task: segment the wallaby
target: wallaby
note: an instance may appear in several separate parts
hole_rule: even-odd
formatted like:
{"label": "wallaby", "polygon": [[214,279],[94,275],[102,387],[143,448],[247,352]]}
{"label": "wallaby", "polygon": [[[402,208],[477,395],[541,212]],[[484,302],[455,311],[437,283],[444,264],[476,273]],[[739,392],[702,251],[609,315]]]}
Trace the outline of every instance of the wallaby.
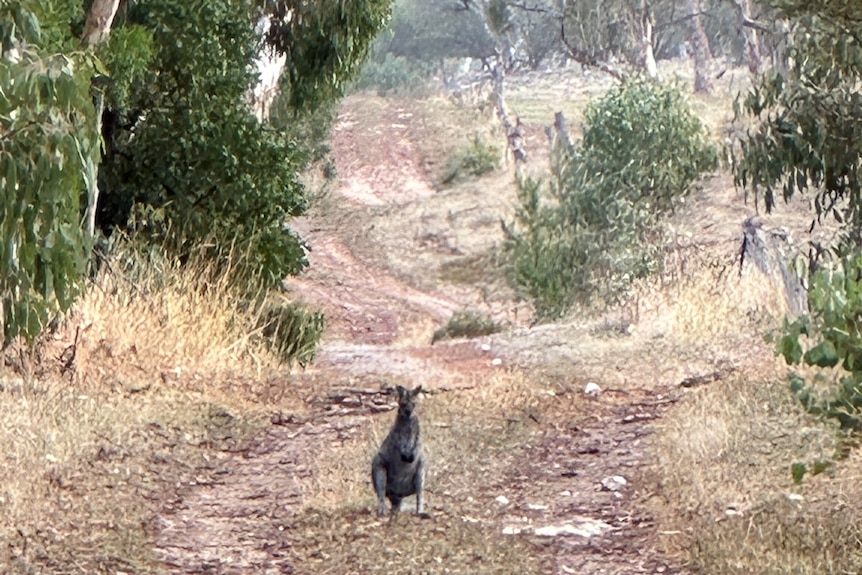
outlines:
{"label": "wallaby", "polygon": [[399,385],[396,389],[398,396],[398,411],[394,424],[372,461],[372,483],[378,499],[376,514],[381,517],[386,514],[385,498],[388,498],[392,506],[391,513],[393,517],[397,514],[402,498],[416,494],[416,513],[423,517],[423,496],[424,462],[420,437],[420,426],[418,417],[414,412],[417,398],[422,389],[420,385],[411,391]]}

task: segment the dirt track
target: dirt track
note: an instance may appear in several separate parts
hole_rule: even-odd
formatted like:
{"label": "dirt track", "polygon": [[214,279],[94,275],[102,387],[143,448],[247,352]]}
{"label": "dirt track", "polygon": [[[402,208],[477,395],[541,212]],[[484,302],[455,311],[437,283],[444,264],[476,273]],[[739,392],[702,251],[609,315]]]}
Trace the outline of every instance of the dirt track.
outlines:
{"label": "dirt track", "polygon": [[[389,398],[375,391],[383,380],[422,384],[433,391],[475,388],[502,369],[534,370],[553,355],[542,352],[552,347],[540,337],[517,345],[512,342],[533,337],[524,331],[492,338],[431,345],[430,332],[453,312],[474,302],[469,289],[422,290],[419,281],[381,263],[388,246],[374,246],[372,237],[324,214],[297,223],[312,247],[310,272],[290,282],[291,289],[326,311],[330,326],[314,367],[290,385],[307,390],[310,415],[274,414],[272,426],[261,436],[199,471],[197,481],[183,490],[180,499],[164,509],[153,526],[159,555],[170,573],[356,573],[394,570],[383,554],[378,565],[361,555],[387,527],[378,523],[370,509],[350,508],[332,512],[316,524],[300,508],[310,484],[325,482],[326,478],[313,478],[320,446],[348,445],[363,437],[373,418],[387,409]],[[575,360],[549,366],[547,379],[556,389],[531,409],[505,416],[501,426],[519,425],[528,441],[505,453],[503,473],[482,475],[469,498],[457,498],[430,480],[428,497],[434,518],[426,523],[403,517],[412,533],[423,540],[469,528],[500,544],[483,552],[494,554],[510,542],[536,556],[535,572],[630,574],[683,572],[678,565],[656,553],[659,535],[642,502],[649,495],[642,465],[649,459],[650,426],[677,397],[680,375],[641,367],[641,384],[621,386],[617,381],[597,381],[605,390],[599,398],[585,398],[577,366]],[[413,145],[398,146],[411,117],[396,107],[387,110],[392,128],[374,134],[352,115],[348,108],[335,130],[334,148],[342,183],[334,198],[344,209],[372,213],[367,226],[386,220],[385,207],[434,200]],[[449,564],[438,554],[428,561],[400,567],[403,572],[488,572],[478,550],[472,570]],[[557,334],[555,346],[571,346],[569,335]],[[425,258],[434,246],[412,245]],[[408,195],[401,194],[396,182],[407,182]],[[347,550],[341,556],[331,551],[338,545]],[[616,475],[625,478],[625,485],[614,484]],[[495,205],[480,206],[494,215]],[[372,149],[371,142],[389,143]]]}

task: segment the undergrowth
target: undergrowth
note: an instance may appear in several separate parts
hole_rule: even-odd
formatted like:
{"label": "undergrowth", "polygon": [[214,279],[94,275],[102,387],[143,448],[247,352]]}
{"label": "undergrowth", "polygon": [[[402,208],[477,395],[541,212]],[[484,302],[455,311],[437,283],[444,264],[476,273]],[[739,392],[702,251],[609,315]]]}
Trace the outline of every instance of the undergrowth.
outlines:
{"label": "undergrowth", "polygon": [[445,326],[437,329],[434,333],[432,339],[432,343],[446,339],[463,338],[473,338],[497,333],[503,330],[503,326],[492,319],[479,313],[471,311],[463,311],[454,313]]}
{"label": "undergrowth", "polygon": [[[163,256],[158,250],[120,243],[103,259],[88,288],[53,332],[40,337],[31,349],[18,341],[4,350],[0,378],[0,407],[5,415],[0,429],[0,445],[8,464],[0,467],[0,526],[8,552],[0,556],[0,573],[66,573],[73,564],[78,572],[157,573],[164,569],[153,552],[150,527],[153,517],[181,497],[181,491],[217,469],[209,463],[257,433],[270,421],[262,406],[272,401],[265,383],[277,379],[283,363],[268,348],[259,323],[265,312],[263,297],[256,305],[224,275],[214,274],[211,265],[193,260],[181,263]],[[279,393],[279,403],[290,406],[292,400]],[[300,314],[290,321],[302,322]]]}
{"label": "undergrowth", "polygon": [[675,88],[641,80],[627,81],[587,108],[582,142],[571,141],[562,121],[556,127],[548,183],[528,177],[518,178],[518,206],[514,221],[503,224],[514,283],[532,299],[539,319],[547,321],[560,318],[575,304],[616,303],[634,281],[656,272],[663,240],[659,225],[662,219],[675,210],[700,175],[716,167],[718,154],[707,138],[706,130]]}
{"label": "undergrowth", "polygon": [[[862,517],[855,506],[839,502],[857,500],[862,494],[858,480],[862,459],[857,452],[837,463],[839,440],[834,429],[824,427],[801,409],[780,380],[755,381],[734,377],[697,390],[665,418],[659,428],[653,471],[658,479],[660,496],[654,499],[668,551],[686,555],[701,572],[719,575],[762,573],[810,575],[828,573],[858,573],[862,567]],[[799,464],[822,473],[799,476]]]}
{"label": "undergrowth", "polygon": [[476,135],[468,145],[457,150],[449,157],[440,179],[442,185],[447,186],[471,177],[479,177],[499,169],[500,163],[500,152],[499,148]]}

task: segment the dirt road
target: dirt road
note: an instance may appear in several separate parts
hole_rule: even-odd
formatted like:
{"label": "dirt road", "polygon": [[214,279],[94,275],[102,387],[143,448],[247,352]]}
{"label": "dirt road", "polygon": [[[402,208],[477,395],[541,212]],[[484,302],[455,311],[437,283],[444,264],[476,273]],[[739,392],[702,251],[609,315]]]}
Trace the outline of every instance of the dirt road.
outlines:
{"label": "dirt road", "polygon": [[[661,555],[662,537],[643,503],[652,490],[644,465],[649,462],[651,426],[679,396],[678,382],[693,372],[709,372],[713,363],[695,352],[671,365],[655,365],[650,347],[625,340],[592,337],[584,328],[544,327],[529,329],[523,303],[506,290],[489,299],[479,287],[443,281],[434,272],[449,261],[476,261],[499,238],[494,234],[509,198],[481,196],[474,188],[436,192],[411,137],[415,115],[394,103],[377,99],[374,125],[362,117],[359,102],[347,100],[335,129],[333,147],[341,178],[328,209],[295,223],[311,247],[309,272],[288,282],[294,293],[327,312],[328,330],[314,366],[287,384],[306,398],[308,409],[302,414],[276,412],[267,432],[199,471],[199,477],[156,520],[158,553],[170,573],[593,573],[598,574],[683,573],[678,561]],[[423,521],[403,513],[396,528],[374,518],[367,475],[368,457],[391,419],[392,399],[380,390],[396,382],[430,389],[422,410],[431,455],[428,485],[431,520]],[[431,344],[431,333],[458,310],[475,306],[509,323],[509,332],[473,340]],[[597,398],[584,395],[583,386],[591,379],[604,390]],[[453,212],[447,198],[470,218],[446,217]]]}

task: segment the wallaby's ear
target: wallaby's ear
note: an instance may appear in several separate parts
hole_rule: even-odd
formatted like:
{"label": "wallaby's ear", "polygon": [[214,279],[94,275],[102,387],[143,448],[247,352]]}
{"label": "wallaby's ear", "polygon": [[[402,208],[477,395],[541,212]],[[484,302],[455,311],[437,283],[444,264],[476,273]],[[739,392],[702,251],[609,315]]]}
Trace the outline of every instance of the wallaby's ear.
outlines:
{"label": "wallaby's ear", "polygon": [[403,386],[399,385],[396,386],[396,391],[399,398],[403,397],[404,395],[407,391]]}
{"label": "wallaby's ear", "polygon": [[422,386],[420,385],[413,389],[412,394],[414,396],[418,396],[418,395],[422,390]]}

